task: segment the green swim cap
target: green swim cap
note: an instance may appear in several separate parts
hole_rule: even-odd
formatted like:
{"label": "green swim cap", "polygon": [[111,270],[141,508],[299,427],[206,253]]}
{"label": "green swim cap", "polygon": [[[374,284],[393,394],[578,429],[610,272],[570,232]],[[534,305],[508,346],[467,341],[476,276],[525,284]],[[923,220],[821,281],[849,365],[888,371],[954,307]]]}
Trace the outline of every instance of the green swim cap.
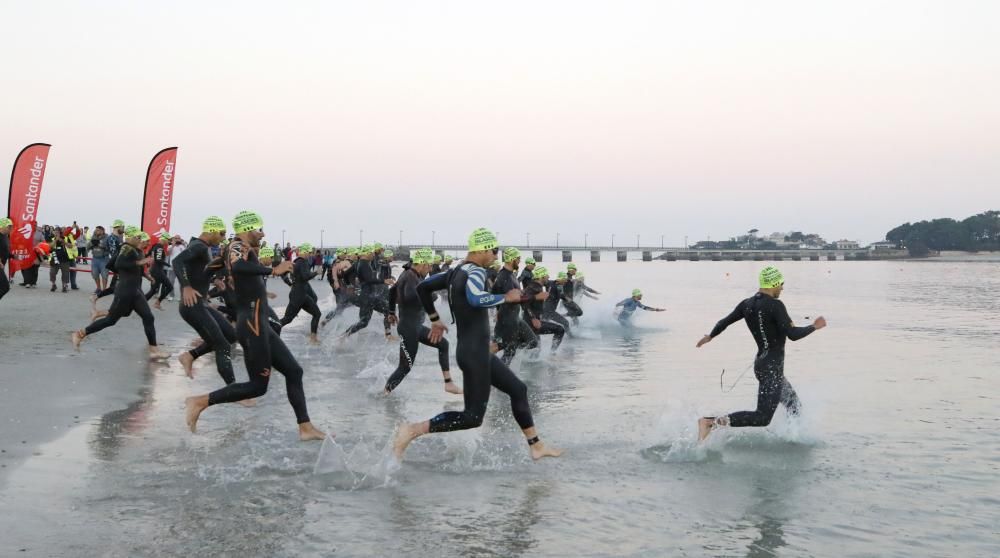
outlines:
{"label": "green swim cap", "polygon": [[138,226],[130,225],[124,228],[124,233],[125,237],[137,237],[141,231]]}
{"label": "green swim cap", "polygon": [[300,257],[304,254],[312,254],[314,250],[313,246],[309,243],[302,243],[298,248],[298,253]]}
{"label": "green swim cap", "polygon": [[394,251],[392,250],[387,249],[383,251],[383,256],[387,258],[392,258],[394,255]]}
{"label": "green swim cap", "polygon": [[760,271],[759,278],[759,286],[766,289],[775,288],[784,283],[784,279],[782,274],[775,266],[769,266]]}
{"label": "green swim cap", "polygon": [[579,273],[575,275],[575,278],[580,281],[583,281],[584,279],[584,275]]}
{"label": "green swim cap", "polygon": [[160,241],[165,241],[163,240],[169,241],[172,237],[173,236],[170,232],[163,231],[159,236]]}
{"label": "green swim cap", "polygon": [[642,293],[640,289],[633,289],[632,293],[632,297],[642,296]]}
{"label": "green swim cap", "polygon": [[6,227],[8,226],[12,226],[13,222],[10,218],[4,217],[5,218],[0,218],[0,228]]}
{"label": "green swim cap", "polygon": [[233,220],[233,229],[236,234],[243,233],[263,228],[264,223],[261,217],[255,212],[245,210],[238,213]]}
{"label": "green swim cap", "polygon": [[469,236],[468,243],[468,252],[474,252],[492,250],[498,247],[498,240],[494,233],[484,228],[478,228]]}
{"label": "green swim cap", "polygon": [[433,263],[441,263],[443,259],[441,255],[434,255],[433,258]]}
{"label": "green swim cap", "polygon": [[150,240],[150,237],[147,232],[141,231],[138,234],[138,238],[142,241],[146,241]]}
{"label": "green swim cap", "polygon": [[226,225],[223,219],[217,216],[208,216],[203,222],[202,233],[211,233],[216,232],[225,233],[227,229]]}
{"label": "green swim cap", "polygon": [[112,224],[112,228],[124,227],[125,226],[124,221],[120,219],[115,219]]}
{"label": "green swim cap", "polygon": [[433,263],[435,256],[433,250],[429,248],[421,248],[423,249],[418,249],[411,252],[411,257],[412,263],[419,265]]}
{"label": "green swim cap", "polygon": [[455,260],[454,259],[452,256],[449,255],[444,258],[445,263],[449,263]]}
{"label": "green swim cap", "polygon": [[536,260],[534,258],[530,257],[525,260],[525,264],[528,265],[534,265],[536,264]]}
{"label": "green swim cap", "polygon": [[335,254],[338,256],[346,255],[347,254],[347,250],[343,248],[339,248],[335,250]]}
{"label": "green swim cap", "polygon": [[569,263],[567,266],[567,270],[576,270],[577,268],[576,264],[574,263]]}
{"label": "green swim cap", "polygon": [[258,256],[260,259],[273,258],[274,254],[274,249],[268,246],[262,246],[259,250]]}
{"label": "green swim cap", "polygon": [[557,279],[562,280],[568,280],[568,276],[566,272],[559,272],[557,275]]}
{"label": "green swim cap", "polygon": [[548,276],[548,270],[544,267],[537,267],[533,270],[532,275],[534,279],[539,279]]}
{"label": "green swim cap", "polygon": [[372,244],[373,251],[374,250],[378,250],[383,249],[383,245],[380,243],[376,242]]}
{"label": "green swim cap", "polygon": [[369,254],[374,252],[375,251],[374,246],[369,244],[370,245],[365,245],[360,248],[359,253],[360,254]]}
{"label": "green swim cap", "polygon": [[508,263],[518,259],[521,257],[521,253],[517,248],[513,247],[507,247],[503,252],[503,262]]}

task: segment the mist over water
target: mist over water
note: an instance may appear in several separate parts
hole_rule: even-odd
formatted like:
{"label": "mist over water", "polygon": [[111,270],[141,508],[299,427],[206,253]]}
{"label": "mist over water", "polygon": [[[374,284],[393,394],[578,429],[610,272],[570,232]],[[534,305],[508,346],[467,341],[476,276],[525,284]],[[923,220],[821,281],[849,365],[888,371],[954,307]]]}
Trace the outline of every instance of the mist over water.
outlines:
{"label": "mist over water", "polygon": [[[520,354],[512,367],[528,385],[536,424],[544,441],[567,450],[563,458],[533,463],[503,394],[494,390],[486,420],[478,430],[423,437],[412,445],[401,465],[389,458],[388,444],[395,424],[462,407],[461,397],[445,394],[435,353],[421,346],[414,369],[389,398],[378,394],[397,363],[398,345],[383,340],[379,316],[358,337],[338,346],[334,338],[357,314],[351,310],[321,331],[322,346],[307,346],[308,318],[301,316],[282,335],[304,366],[310,415],[319,428],[336,433],[335,441],[299,443],[281,377],[274,375],[268,394],[253,408],[225,404],[205,411],[196,436],[186,432],[182,398],[221,386],[211,358],[200,359],[192,382],[173,361],[135,370],[146,379],[133,404],[89,421],[41,450],[12,474],[0,500],[0,535],[7,550],[29,548],[37,555],[484,556],[556,555],[571,556],[995,556],[1000,554],[1000,440],[998,332],[1000,273],[995,263],[868,262],[781,262],[787,283],[782,298],[798,325],[824,315],[829,327],[787,347],[786,374],[803,401],[803,414],[793,421],[780,408],[771,427],[715,432],[704,445],[696,445],[696,417],[754,408],[757,385],[749,366],[756,347],[741,323],[706,346],[695,350],[695,342],[743,298],[753,293],[759,262],[605,262],[578,264],[602,300],[584,300],[579,334],[550,355],[547,338],[537,359]],[[642,288],[646,305],[668,308],[666,313],[635,312],[633,329],[623,329],[610,313],[635,288]],[[176,354],[187,346],[193,335],[161,340]],[[332,304],[326,284],[316,283],[324,311]],[[238,379],[246,378],[241,351],[235,351]],[[173,306],[156,319],[179,319]],[[453,358],[453,377],[463,383]]]}

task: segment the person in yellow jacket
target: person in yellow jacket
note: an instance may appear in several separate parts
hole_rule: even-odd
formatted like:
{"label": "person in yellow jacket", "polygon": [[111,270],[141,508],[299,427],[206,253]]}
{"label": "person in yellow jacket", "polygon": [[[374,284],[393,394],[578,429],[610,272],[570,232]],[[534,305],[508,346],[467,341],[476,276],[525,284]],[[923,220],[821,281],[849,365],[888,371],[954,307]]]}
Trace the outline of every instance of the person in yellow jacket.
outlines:
{"label": "person in yellow jacket", "polygon": [[71,290],[79,290],[77,285],[76,278],[77,273],[75,267],[79,257],[79,251],[74,234],[74,229],[70,228],[65,236],[66,244],[66,250],[70,265],[69,275]]}

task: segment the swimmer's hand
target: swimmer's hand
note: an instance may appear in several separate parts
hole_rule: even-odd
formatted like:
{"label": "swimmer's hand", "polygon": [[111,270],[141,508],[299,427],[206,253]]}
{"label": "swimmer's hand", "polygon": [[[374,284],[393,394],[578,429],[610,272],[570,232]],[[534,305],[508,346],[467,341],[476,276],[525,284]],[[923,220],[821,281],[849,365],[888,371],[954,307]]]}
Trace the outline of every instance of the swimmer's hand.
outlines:
{"label": "swimmer's hand", "polygon": [[440,320],[431,323],[431,330],[429,335],[429,339],[432,344],[436,344],[444,337],[444,333],[448,331],[447,325],[444,325]]}
{"label": "swimmer's hand", "polygon": [[508,291],[505,296],[504,301],[508,303],[516,303],[520,302],[521,298],[521,291],[518,289],[513,289]]}
{"label": "swimmer's hand", "polygon": [[185,306],[190,307],[194,306],[197,302],[200,297],[201,299],[201,294],[197,292],[194,288],[190,287],[184,287],[182,290],[182,301]]}
{"label": "swimmer's hand", "polygon": [[813,325],[816,330],[822,329],[822,328],[826,327],[827,323],[824,317],[820,316],[814,321]]}
{"label": "swimmer's hand", "polygon": [[549,296],[549,292],[545,291],[542,291],[535,295],[535,299],[541,301],[545,301]]}
{"label": "swimmer's hand", "polygon": [[698,342],[695,348],[699,348],[708,343],[713,339],[710,335],[704,335]]}

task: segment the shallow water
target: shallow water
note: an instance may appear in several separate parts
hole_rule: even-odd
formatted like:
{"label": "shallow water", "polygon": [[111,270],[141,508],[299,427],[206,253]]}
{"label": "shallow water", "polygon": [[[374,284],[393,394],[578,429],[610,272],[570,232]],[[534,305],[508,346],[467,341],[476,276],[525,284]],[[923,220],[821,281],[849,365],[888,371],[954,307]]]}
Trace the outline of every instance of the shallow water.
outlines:
{"label": "shallow water", "polygon": [[[129,407],[97,417],[43,448],[11,475],[0,497],[1,554],[143,556],[203,555],[322,556],[330,555],[495,556],[544,555],[585,556],[1000,556],[1000,386],[998,345],[1000,273],[995,263],[863,262],[784,262],[786,306],[799,324],[824,314],[830,327],[788,347],[786,373],[804,402],[804,415],[792,421],[780,409],[771,427],[714,433],[706,445],[694,444],[696,417],[753,407],[757,384],[748,369],[755,347],[741,323],[698,351],[693,344],[752,289],[759,262],[581,263],[590,285],[605,293],[600,301],[585,300],[579,339],[568,340],[556,354],[513,364],[530,391],[536,423],[544,440],[568,450],[563,458],[532,464],[503,394],[494,392],[486,422],[478,431],[429,436],[415,442],[401,467],[387,459],[387,442],[396,422],[428,418],[445,408],[461,408],[461,398],[444,393],[433,352],[421,348],[416,368],[388,399],[376,394],[395,365],[396,347],[381,340],[379,319],[353,343],[337,347],[330,330],[318,349],[305,345],[303,316],[283,336],[305,366],[310,412],[316,425],[336,433],[336,442],[299,444],[280,375],[256,408],[227,405],[206,410],[196,436],[185,432],[182,398],[220,385],[212,360],[202,358],[193,383],[172,363],[143,366],[144,388]],[[666,314],[637,313],[633,330],[622,330],[610,316],[610,307],[636,287],[644,289],[646,304],[668,307]],[[190,338],[165,339],[178,353]],[[237,377],[246,377],[238,351]]]}

